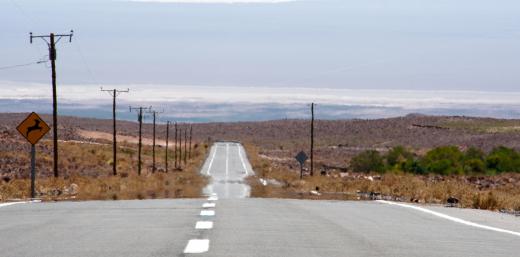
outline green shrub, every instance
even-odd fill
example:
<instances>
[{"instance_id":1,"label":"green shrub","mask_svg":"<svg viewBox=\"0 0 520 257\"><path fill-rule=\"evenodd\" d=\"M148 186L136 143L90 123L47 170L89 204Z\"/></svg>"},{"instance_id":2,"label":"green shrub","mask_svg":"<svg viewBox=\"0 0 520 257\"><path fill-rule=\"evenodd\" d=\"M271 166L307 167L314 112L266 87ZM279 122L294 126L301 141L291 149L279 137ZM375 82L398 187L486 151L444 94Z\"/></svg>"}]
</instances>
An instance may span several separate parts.
<instances>
[{"instance_id":1,"label":"green shrub","mask_svg":"<svg viewBox=\"0 0 520 257\"><path fill-rule=\"evenodd\" d=\"M395 169L402 170L403 170L404 166L409 160L413 160L414 156L412 152L408 151L405 147L401 146L397 146L393 148L386 154L386 163L391 167Z\"/></svg>"},{"instance_id":2,"label":"green shrub","mask_svg":"<svg viewBox=\"0 0 520 257\"><path fill-rule=\"evenodd\" d=\"M438 147L431 150L424 156L420 162L420 164L425 171L431 173L435 173L444 175L459 174L463 174L462 162L463 158L463 154L457 147L453 146L444 146L442 147Z\"/></svg>"},{"instance_id":3,"label":"green shrub","mask_svg":"<svg viewBox=\"0 0 520 257\"><path fill-rule=\"evenodd\" d=\"M373 150L369 150L362 152L356 156L351 160L351 167L354 172L365 172L365 173L373 171L381 173L385 171L385 167L384 163L383 158L377 151Z\"/></svg>"},{"instance_id":4,"label":"green shrub","mask_svg":"<svg viewBox=\"0 0 520 257\"><path fill-rule=\"evenodd\" d=\"M493 170L499 173L502 172L520 172L520 154L513 149L501 146L493 149L487 157L486 160L486 165L488 169Z\"/></svg>"}]
</instances>

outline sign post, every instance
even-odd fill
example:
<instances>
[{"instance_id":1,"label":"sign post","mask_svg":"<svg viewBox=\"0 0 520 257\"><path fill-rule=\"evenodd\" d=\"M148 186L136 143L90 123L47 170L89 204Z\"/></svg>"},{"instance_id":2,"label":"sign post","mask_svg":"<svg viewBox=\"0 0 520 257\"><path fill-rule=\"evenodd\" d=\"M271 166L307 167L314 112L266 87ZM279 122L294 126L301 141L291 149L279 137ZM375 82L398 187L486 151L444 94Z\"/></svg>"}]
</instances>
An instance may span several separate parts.
<instances>
[{"instance_id":1,"label":"sign post","mask_svg":"<svg viewBox=\"0 0 520 257\"><path fill-rule=\"evenodd\" d=\"M304 178L303 177L303 167L304 163L308 158L308 156L304 153L306 152L300 151L295 157L295 158L300 164L300 179Z\"/></svg>"},{"instance_id":2,"label":"sign post","mask_svg":"<svg viewBox=\"0 0 520 257\"><path fill-rule=\"evenodd\" d=\"M18 125L17 129L20 133L31 145L31 198L35 198L35 180L36 174L35 169L36 159L35 161L36 153L35 145L50 129L49 127L36 113L32 112L29 116Z\"/></svg>"}]
</instances>

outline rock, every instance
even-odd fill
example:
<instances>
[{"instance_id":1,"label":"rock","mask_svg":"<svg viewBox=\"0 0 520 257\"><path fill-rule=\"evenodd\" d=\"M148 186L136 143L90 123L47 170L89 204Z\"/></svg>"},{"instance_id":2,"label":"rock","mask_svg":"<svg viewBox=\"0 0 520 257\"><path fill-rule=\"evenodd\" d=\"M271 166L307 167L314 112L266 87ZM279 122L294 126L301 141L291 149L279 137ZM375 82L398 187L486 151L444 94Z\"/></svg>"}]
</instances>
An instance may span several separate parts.
<instances>
[{"instance_id":1,"label":"rock","mask_svg":"<svg viewBox=\"0 0 520 257\"><path fill-rule=\"evenodd\" d=\"M73 183L68 186L69 187L65 186L63 189L64 194L73 195L74 195L78 194L79 190L79 186L77 184Z\"/></svg>"}]
</instances>

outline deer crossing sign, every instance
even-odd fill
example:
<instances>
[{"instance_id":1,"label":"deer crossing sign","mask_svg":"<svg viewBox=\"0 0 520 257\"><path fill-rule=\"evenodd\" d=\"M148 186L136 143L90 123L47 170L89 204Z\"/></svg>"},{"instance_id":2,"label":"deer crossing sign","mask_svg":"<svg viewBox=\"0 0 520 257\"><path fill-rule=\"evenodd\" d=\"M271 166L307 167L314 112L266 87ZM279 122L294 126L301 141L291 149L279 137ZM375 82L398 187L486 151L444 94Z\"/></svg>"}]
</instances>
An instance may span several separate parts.
<instances>
[{"instance_id":1,"label":"deer crossing sign","mask_svg":"<svg viewBox=\"0 0 520 257\"><path fill-rule=\"evenodd\" d=\"M18 125L17 129L23 137L27 139L32 145L35 145L50 129L48 125L33 111L27 118Z\"/></svg>"}]
</instances>

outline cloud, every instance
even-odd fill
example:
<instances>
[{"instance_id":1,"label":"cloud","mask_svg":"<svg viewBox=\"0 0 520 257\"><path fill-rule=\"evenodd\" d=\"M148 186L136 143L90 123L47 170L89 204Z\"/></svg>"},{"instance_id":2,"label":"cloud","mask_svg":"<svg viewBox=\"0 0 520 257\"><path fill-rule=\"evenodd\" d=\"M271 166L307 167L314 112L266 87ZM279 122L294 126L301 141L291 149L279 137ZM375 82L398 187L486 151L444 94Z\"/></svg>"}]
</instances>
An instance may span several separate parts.
<instances>
[{"instance_id":1,"label":"cloud","mask_svg":"<svg viewBox=\"0 0 520 257\"><path fill-rule=\"evenodd\" d=\"M289 104L306 104L312 102L323 104L342 105L352 105L389 108L394 107L409 109L479 107L486 108L507 106L511 107L520 105L520 92L453 91L401 90L369 90L349 89L278 87L210 86L160 85L143 84L141 85L106 85L107 88L130 88L131 92L122 96L121 100L151 104L158 102L181 102L221 104L226 103L244 103L255 104L266 103ZM0 87L2 91L1 99L51 99L51 93L47 84L6 82L0 81ZM105 100L107 96L99 92L99 87L92 85L60 85L58 91L59 98L64 102L74 102L93 103Z\"/></svg>"}]
</instances>

